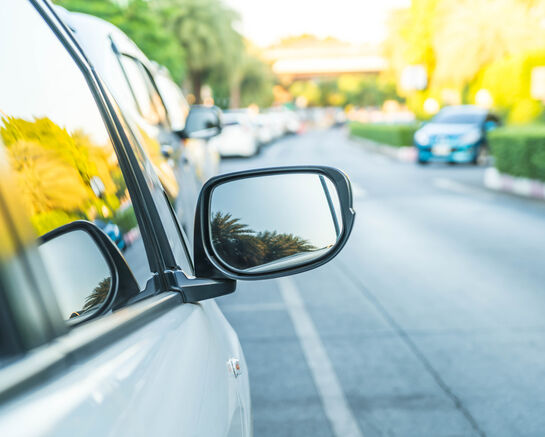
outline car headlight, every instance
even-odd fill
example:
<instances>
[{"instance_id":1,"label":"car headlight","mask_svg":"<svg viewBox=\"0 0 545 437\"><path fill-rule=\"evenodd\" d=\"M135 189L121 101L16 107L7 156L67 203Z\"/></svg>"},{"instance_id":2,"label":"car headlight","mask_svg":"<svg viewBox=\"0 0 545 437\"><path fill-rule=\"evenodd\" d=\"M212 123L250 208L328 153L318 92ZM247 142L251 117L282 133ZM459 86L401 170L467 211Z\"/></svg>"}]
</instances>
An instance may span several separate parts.
<instances>
[{"instance_id":1,"label":"car headlight","mask_svg":"<svg viewBox=\"0 0 545 437\"><path fill-rule=\"evenodd\" d=\"M430 136L426 133L422 131L417 131L415 134L414 139L417 144L420 145L424 146L429 145L430 141Z\"/></svg>"},{"instance_id":2,"label":"car headlight","mask_svg":"<svg viewBox=\"0 0 545 437\"><path fill-rule=\"evenodd\" d=\"M481 138L481 133L480 131L475 129L468 132L464 134L460 137L460 143L464 145L470 145L478 142Z\"/></svg>"}]
</instances>

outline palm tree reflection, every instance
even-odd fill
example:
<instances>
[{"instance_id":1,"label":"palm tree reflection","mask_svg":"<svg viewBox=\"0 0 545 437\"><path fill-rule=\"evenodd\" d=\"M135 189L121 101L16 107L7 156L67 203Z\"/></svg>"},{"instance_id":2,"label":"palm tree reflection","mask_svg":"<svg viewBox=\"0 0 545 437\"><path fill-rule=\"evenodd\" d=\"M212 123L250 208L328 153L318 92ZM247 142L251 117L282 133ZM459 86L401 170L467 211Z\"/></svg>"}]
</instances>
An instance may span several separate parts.
<instances>
[{"instance_id":1,"label":"palm tree reflection","mask_svg":"<svg viewBox=\"0 0 545 437\"><path fill-rule=\"evenodd\" d=\"M238 269L246 269L262 265L297 254L317 250L317 247L301 237L291 234L281 234L276 231L267 231L257 232L248 227L248 225L241 223L239 218L233 218L231 214L227 213L216 212L212 219L211 228L213 246L222 259Z\"/></svg>"},{"instance_id":2,"label":"palm tree reflection","mask_svg":"<svg viewBox=\"0 0 545 437\"><path fill-rule=\"evenodd\" d=\"M99 283L93 290L90 295L86 297L83 308L79 311L75 311L70 315L70 319L77 317L93 309L104 301L110 292L111 288L112 277L107 277L102 280Z\"/></svg>"}]
</instances>

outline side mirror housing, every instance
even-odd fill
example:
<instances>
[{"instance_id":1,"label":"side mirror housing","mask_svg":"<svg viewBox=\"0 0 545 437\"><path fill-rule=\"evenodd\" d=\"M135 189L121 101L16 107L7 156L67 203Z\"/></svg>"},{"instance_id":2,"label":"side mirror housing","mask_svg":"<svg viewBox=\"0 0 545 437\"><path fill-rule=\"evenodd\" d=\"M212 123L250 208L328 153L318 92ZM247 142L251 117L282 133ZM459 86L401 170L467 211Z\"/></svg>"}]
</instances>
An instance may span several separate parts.
<instances>
[{"instance_id":1,"label":"side mirror housing","mask_svg":"<svg viewBox=\"0 0 545 437\"><path fill-rule=\"evenodd\" d=\"M62 314L70 325L74 325L110 310L118 309L140 292L138 284L119 249L106 233L93 223L81 220L73 222L55 229L40 237L38 250L47 269L51 274L52 287Z\"/></svg>"},{"instance_id":2,"label":"side mirror housing","mask_svg":"<svg viewBox=\"0 0 545 437\"><path fill-rule=\"evenodd\" d=\"M182 139L193 138L207 140L220 134L222 130L221 111L217 106L193 105L191 108L186 120L185 128L177 133Z\"/></svg>"},{"instance_id":3,"label":"side mirror housing","mask_svg":"<svg viewBox=\"0 0 545 437\"><path fill-rule=\"evenodd\" d=\"M352 203L352 193L350 183L346 175L339 170L329 167L307 166L303 167L283 167L239 172L223 175L210 179L203 187L197 205L194 240L194 251L197 277L220 279L263 279L279 277L310 270L331 260L344 246L352 230L355 214Z\"/></svg>"}]
</instances>

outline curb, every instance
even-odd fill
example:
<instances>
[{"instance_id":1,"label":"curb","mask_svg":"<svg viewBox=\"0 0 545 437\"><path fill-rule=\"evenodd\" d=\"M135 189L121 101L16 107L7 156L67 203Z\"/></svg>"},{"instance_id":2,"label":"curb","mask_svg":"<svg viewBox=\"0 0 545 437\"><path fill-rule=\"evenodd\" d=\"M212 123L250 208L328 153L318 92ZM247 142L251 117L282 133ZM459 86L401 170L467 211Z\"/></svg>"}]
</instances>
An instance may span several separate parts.
<instances>
[{"instance_id":1,"label":"curb","mask_svg":"<svg viewBox=\"0 0 545 437\"><path fill-rule=\"evenodd\" d=\"M361 144L366 149L373 152L378 153L403 162L409 162L414 163L417 159L417 153L415 148L411 146L406 146L398 147L390 146L357 136L350 135L349 138Z\"/></svg>"},{"instance_id":2,"label":"curb","mask_svg":"<svg viewBox=\"0 0 545 437\"><path fill-rule=\"evenodd\" d=\"M505 192L525 197L543 200L545 200L545 183L540 181L521 177L517 177L499 172L496 168L490 167L485 170L484 175L484 184L486 188L493 190Z\"/></svg>"}]
</instances>

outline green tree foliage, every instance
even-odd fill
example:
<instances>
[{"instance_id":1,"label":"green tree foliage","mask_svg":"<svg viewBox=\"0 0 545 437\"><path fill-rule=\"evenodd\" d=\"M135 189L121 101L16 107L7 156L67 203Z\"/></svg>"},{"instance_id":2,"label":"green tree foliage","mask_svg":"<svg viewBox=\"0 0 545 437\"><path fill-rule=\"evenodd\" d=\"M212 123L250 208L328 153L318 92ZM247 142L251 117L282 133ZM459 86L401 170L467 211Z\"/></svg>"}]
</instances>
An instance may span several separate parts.
<instances>
[{"instance_id":1,"label":"green tree foliage","mask_svg":"<svg viewBox=\"0 0 545 437\"><path fill-rule=\"evenodd\" d=\"M155 9L161 16L163 25L168 31L172 32L177 42L185 50L187 71L197 101L201 100L201 89L203 85L210 77L212 73L222 74L225 82L230 86L234 80L238 80L237 73L244 50L242 36L234 29L238 19L238 15L219 0L156 0Z\"/></svg>"},{"instance_id":2,"label":"green tree foliage","mask_svg":"<svg viewBox=\"0 0 545 437\"><path fill-rule=\"evenodd\" d=\"M274 75L270 66L256 55L249 53L245 58L242 64L240 82L240 106L245 107L252 104L255 104L261 107L269 107L273 102L273 87L275 83Z\"/></svg>"},{"instance_id":3,"label":"green tree foliage","mask_svg":"<svg viewBox=\"0 0 545 437\"><path fill-rule=\"evenodd\" d=\"M348 104L365 107L370 106L380 107L387 100L403 101L403 98L398 95L395 84L380 77L375 75L350 74L348 75L343 75L335 79L309 80L307 81L303 80L295 81L289 88L290 93L295 97L304 97L309 106L342 106Z\"/></svg>"},{"instance_id":4,"label":"green tree foliage","mask_svg":"<svg viewBox=\"0 0 545 437\"><path fill-rule=\"evenodd\" d=\"M185 70L185 56L184 49L164 26L162 16L152 7L153 2L142 0L129 0L122 2L114 0L53 0L58 4L71 11L87 13L98 17L110 22L118 27L132 39L148 57L167 67L174 79L178 82L182 80Z\"/></svg>"}]
</instances>

